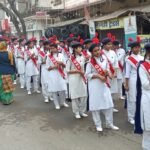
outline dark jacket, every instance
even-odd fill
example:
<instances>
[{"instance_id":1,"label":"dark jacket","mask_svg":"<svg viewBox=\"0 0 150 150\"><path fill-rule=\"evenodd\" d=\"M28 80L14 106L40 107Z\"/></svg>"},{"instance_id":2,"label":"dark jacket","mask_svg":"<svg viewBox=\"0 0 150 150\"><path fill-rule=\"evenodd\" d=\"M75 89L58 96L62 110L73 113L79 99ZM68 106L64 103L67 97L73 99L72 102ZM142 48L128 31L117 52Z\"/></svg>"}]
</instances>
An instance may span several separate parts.
<instances>
[{"instance_id":1,"label":"dark jacket","mask_svg":"<svg viewBox=\"0 0 150 150\"><path fill-rule=\"evenodd\" d=\"M15 74L16 71L15 62L14 60L14 65L11 65L11 64L8 58L8 52L0 52L0 75Z\"/></svg>"}]
</instances>

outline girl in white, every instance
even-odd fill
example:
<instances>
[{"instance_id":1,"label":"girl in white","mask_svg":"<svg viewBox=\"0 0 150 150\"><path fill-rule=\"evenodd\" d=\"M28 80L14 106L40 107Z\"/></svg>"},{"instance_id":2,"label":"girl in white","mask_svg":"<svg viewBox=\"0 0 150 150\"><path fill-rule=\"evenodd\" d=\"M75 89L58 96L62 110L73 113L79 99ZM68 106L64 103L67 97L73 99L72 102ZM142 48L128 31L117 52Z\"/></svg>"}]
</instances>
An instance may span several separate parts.
<instances>
[{"instance_id":1,"label":"girl in white","mask_svg":"<svg viewBox=\"0 0 150 150\"><path fill-rule=\"evenodd\" d=\"M87 117L88 115L84 112L86 112L87 102L87 91L86 80L84 74L84 70L85 60L81 53L82 51L82 47L80 43L78 42L73 42L72 45L73 51L73 55L67 62L66 70L67 70L68 75L69 87L69 91L70 97L72 100L72 109L76 119L80 119L82 115L82 117ZM80 67L78 68L77 69L77 64ZM75 64L76 62L76 66Z\"/></svg>"},{"instance_id":2,"label":"girl in white","mask_svg":"<svg viewBox=\"0 0 150 150\"><path fill-rule=\"evenodd\" d=\"M68 107L68 106L65 102L66 97L66 93L65 95L67 89L66 85L66 81L65 81L66 76L64 72L65 64L63 55L60 53L58 53L58 49L56 44L51 44L50 47L51 55L50 53L47 57L46 63L46 67L48 71L47 76L48 80L48 89L49 95L53 97L54 104L56 109L60 109L60 106Z\"/></svg>"},{"instance_id":3,"label":"girl in white","mask_svg":"<svg viewBox=\"0 0 150 150\"><path fill-rule=\"evenodd\" d=\"M100 54L100 50L98 45L94 44L92 44L89 50L91 52L92 56L91 60L87 65L86 71L86 75L88 79L88 83L89 99L89 109L92 113L93 120L95 124L97 131L103 131L102 126L100 114L100 112L103 112L105 116L106 123L106 127L115 130L119 130L119 128L113 125L113 106L114 108L113 101L111 95L110 87L109 83L107 79L107 76L109 76L109 68L107 60L105 56L106 55ZM100 74L97 70L98 67L96 66L99 66Z\"/></svg>"},{"instance_id":4,"label":"girl in white","mask_svg":"<svg viewBox=\"0 0 150 150\"><path fill-rule=\"evenodd\" d=\"M115 94L118 94L118 88L117 75L117 71L119 67L118 65L118 61L116 53L112 50L112 40L109 38L104 38L102 41L102 46L103 44L102 48L103 46L102 52L106 57L108 61L109 65L109 69L111 74L111 81L110 79L111 86L111 90L112 98L114 99ZM118 110L117 109L113 109L114 112L118 112Z\"/></svg>"},{"instance_id":5,"label":"girl in white","mask_svg":"<svg viewBox=\"0 0 150 150\"><path fill-rule=\"evenodd\" d=\"M27 44L27 48L25 52L25 56L26 68L26 83L28 94L29 95L31 95L31 76L33 79L34 92L39 93L41 92L38 90L39 86L38 78L39 74L39 69L37 63L38 58L38 54L37 50L32 47L34 46L33 42L29 41L25 44Z\"/></svg>"},{"instance_id":6,"label":"girl in white","mask_svg":"<svg viewBox=\"0 0 150 150\"><path fill-rule=\"evenodd\" d=\"M48 54L49 56L49 52L50 46L49 48L50 43L49 41L45 41L44 44L44 48L42 47L40 48L38 58L38 62L41 67L41 77L42 91L42 95L43 93L45 103L48 103L49 102L48 89L48 84L47 79L48 81L47 77L48 71L46 67L46 61Z\"/></svg>"},{"instance_id":7,"label":"girl in white","mask_svg":"<svg viewBox=\"0 0 150 150\"><path fill-rule=\"evenodd\" d=\"M134 121L136 105L136 89L137 73L137 66L139 62L139 61L143 60L143 57L139 55L140 49L141 49L140 44L140 43L136 41L132 41L134 42L129 43L129 47L131 47L132 54L126 59L126 65L125 82L125 88L127 92L128 97L127 100L127 109L128 119L129 123L134 125L135 121Z\"/></svg>"},{"instance_id":8,"label":"girl in white","mask_svg":"<svg viewBox=\"0 0 150 150\"><path fill-rule=\"evenodd\" d=\"M16 55L18 66L18 71L20 82L20 86L21 84L20 88L23 89L25 86L25 59L24 55L25 49L25 40L23 39L19 39L19 46L18 46L16 51Z\"/></svg>"},{"instance_id":9,"label":"girl in white","mask_svg":"<svg viewBox=\"0 0 150 150\"><path fill-rule=\"evenodd\" d=\"M142 63L141 61L138 71L137 85L138 85L137 101L137 105L135 121L135 133L139 133L139 134L143 133L143 142L142 144L143 150L150 150L150 43L149 43L145 45L146 54L145 55L145 59Z\"/></svg>"}]
</instances>

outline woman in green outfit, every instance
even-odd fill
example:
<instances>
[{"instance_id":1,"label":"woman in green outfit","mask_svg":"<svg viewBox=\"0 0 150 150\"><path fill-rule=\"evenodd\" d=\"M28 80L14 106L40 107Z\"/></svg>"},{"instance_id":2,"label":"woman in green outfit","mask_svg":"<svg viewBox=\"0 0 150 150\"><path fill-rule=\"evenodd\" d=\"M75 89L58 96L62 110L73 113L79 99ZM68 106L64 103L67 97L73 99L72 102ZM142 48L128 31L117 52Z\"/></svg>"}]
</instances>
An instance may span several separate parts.
<instances>
[{"instance_id":1,"label":"woman in green outfit","mask_svg":"<svg viewBox=\"0 0 150 150\"><path fill-rule=\"evenodd\" d=\"M12 103L13 101L13 92L15 88L14 89L13 80L15 72L15 65L13 56L12 52L8 51L7 50L7 46L6 42L2 41L1 43L0 41L0 100L3 104L7 105Z\"/></svg>"}]
</instances>

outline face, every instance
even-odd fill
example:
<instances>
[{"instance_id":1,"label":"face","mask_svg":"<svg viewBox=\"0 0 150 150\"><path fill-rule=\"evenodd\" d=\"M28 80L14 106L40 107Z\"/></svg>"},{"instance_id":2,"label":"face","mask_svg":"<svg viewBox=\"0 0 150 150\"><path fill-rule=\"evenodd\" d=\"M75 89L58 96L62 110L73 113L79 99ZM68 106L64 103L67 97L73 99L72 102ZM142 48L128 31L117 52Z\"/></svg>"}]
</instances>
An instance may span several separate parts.
<instances>
[{"instance_id":1,"label":"face","mask_svg":"<svg viewBox=\"0 0 150 150\"><path fill-rule=\"evenodd\" d=\"M12 43L15 45L19 44L18 43L18 41L16 40Z\"/></svg>"},{"instance_id":2,"label":"face","mask_svg":"<svg viewBox=\"0 0 150 150\"><path fill-rule=\"evenodd\" d=\"M56 47L52 46L51 45L50 49L52 53L57 53L58 51L58 49Z\"/></svg>"},{"instance_id":3,"label":"face","mask_svg":"<svg viewBox=\"0 0 150 150\"><path fill-rule=\"evenodd\" d=\"M82 50L82 47L81 46L77 46L79 47L75 48L75 52L78 54L81 54Z\"/></svg>"},{"instance_id":4,"label":"face","mask_svg":"<svg viewBox=\"0 0 150 150\"><path fill-rule=\"evenodd\" d=\"M50 47L49 44L48 44L43 47L47 50L49 50Z\"/></svg>"},{"instance_id":5,"label":"face","mask_svg":"<svg viewBox=\"0 0 150 150\"><path fill-rule=\"evenodd\" d=\"M135 46L137 47L132 48L132 52L135 54L138 54L140 51L141 47L139 46Z\"/></svg>"},{"instance_id":6,"label":"face","mask_svg":"<svg viewBox=\"0 0 150 150\"><path fill-rule=\"evenodd\" d=\"M119 46L115 45L112 46L114 50L119 49Z\"/></svg>"},{"instance_id":7,"label":"face","mask_svg":"<svg viewBox=\"0 0 150 150\"><path fill-rule=\"evenodd\" d=\"M29 48L33 48L34 47L34 43L32 41L28 46Z\"/></svg>"},{"instance_id":8,"label":"face","mask_svg":"<svg viewBox=\"0 0 150 150\"><path fill-rule=\"evenodd\" d=\"M98 46L94 48L92 52L91 52L93 57L99 57L100 55L100 48Z\"/></svg>"},{"instance_id":9,"label":"face","mask_svg":"<svg viewBox=\"0 0 150 150\"><path fill-rule=\"evenodd\" d=\"M89 49L92 43L89 43L84 46L88 49Z\"/></svg>"},{"instance_id":10,"label":"face","mask_svg":"<svg viewBox=\"0 0 150 150\"><path fill-rule=\"evenodd\" d=\"M107 43L105 46L104 44L104 49L107 50L111 50L112 48L112 42Z\"/></svg>"},{"instance_id":11,"label":"face","mask_svg":"<svg viewBox=\"0 0 150 150\"><path fill-rule=\"evenodd\" d=\"M39 46L42 47L43 46L43 42L39 42Z\"/></svg>"},{"instance_id":12,"label":"face","mask_svg":"<svg viewBox=\"0 0 150 150\"><path fill-rule=\"evenodd\" d=\"M26 42L26 40L23 40L21 43L22 46L24 46Z\"/></svg>"},{"instance_id":13,"label":"face","mask_svg":"<svg viewBox=\"0 0 150 150\"><path fill-rule=\"evenodd\" d=\"M65 47L65 44L62 42L61 41L59 45L62 47Z\"/></svg>"}]
</instances>

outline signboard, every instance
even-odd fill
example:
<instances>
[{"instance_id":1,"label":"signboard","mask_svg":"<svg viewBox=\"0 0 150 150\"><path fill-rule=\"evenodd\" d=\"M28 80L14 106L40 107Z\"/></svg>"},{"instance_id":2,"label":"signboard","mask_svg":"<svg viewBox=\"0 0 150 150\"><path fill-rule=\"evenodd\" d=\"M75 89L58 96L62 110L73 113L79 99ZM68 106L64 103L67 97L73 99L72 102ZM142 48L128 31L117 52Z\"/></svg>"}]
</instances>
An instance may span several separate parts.
<instances>
[{"instance_id":1,"label":"signboard","mask_svg":"<svg viewBox=\"0 0 150 150\"><path fill-rule=\"evenodd\" d=\"M77 7L83 5L87 3L87 0L65 0L65 9L69 9Z\"/></svg>"},{"instance_id":2,"label":"signboard","mask_svg":"<svg viewBox=\"0 0 150 150\"><path fill-rule=\"evenodd\" d=\"M95 29L95 25L94 21L90 21L89 19L89 28L90 38L92 39L95 35L96 30Z\"/></svg>"},{"instance_id":3,"label":"signboard","mask_svg":"<svg viewBox=\"0 0 150 150\"><path fill-rule=\"evenodd\" d=\"M3 19L1 22L2 31L3 30L10 32L8 31L10 31L10 27L8 19Z\"/></svg>"},{"instance_id":4,"label":"signboard","mask_svg":"<svg viewBox=\"0 0 150 150\"><path fill-rule=\"evenodd\" d=\"M137 29L136 16L130 16L125 18L124 19L124 26L125 36L126 50L130 49L129 48L128 46L129 40L128 41L129 38L136 39L137 33Z\"/></svg>"},{"instance_id":5,"label":"signboard","mask_svg":"<svg viewBox=\"0 0 150 150\"><path fill-rule=\"evenodd\" d=\"M116 18L118 19L104 20L106 21L97 22L96 25L96 29L99 30L108 30L113 29L124 28L124 24L123 19L120 19Z\"/></svg>"}]
</instances>

